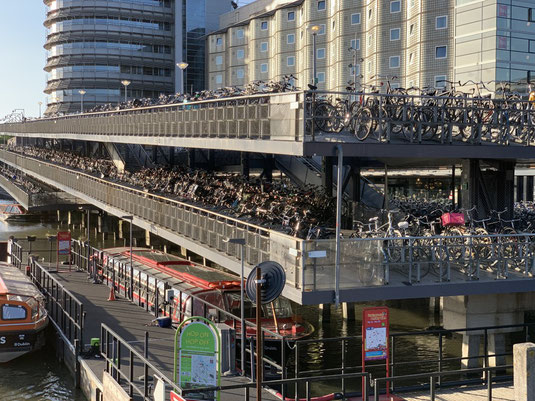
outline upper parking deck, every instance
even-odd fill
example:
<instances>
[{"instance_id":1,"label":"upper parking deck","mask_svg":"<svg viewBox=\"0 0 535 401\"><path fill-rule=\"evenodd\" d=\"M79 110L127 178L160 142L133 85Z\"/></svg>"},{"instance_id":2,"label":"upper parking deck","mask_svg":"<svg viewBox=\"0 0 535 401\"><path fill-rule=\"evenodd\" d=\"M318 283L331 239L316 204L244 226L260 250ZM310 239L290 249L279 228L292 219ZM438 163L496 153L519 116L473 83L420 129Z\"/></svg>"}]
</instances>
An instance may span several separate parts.
<instances>
[{"instance_id":1,"label":"upper parking deck","mask_svg":"<svg viewBox=\"0 0 535 401\"><path fill-rule=\"evenodd\" d=\"M531 103L520 100L513 102L505 100L462 97L400 96L366 93L357 95L345 93L291 92L206 100L202 101L54 117L0 125L1 134L23 137L49 138L225 150L303 156L321 155L332 156L337 143L343 145L344 156L398 158L450 158L529 159L535 156L535 110Z\"/></svg>"}]
</instances>

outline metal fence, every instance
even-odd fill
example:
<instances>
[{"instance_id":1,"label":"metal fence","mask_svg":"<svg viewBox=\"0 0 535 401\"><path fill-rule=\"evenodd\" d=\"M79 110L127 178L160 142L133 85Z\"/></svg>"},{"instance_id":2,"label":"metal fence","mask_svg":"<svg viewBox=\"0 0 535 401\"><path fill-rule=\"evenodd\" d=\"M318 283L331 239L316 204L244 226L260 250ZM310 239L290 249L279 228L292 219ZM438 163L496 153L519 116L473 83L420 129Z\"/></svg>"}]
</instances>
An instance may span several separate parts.
<instances>
[{"instance_id":1,"label":"metal fence","mask_svg":"<svg viewBox=\"0 0 535 401\"><path fill-rule=\"evenodd\" d=\"M0 129L3 133L20 134L62 134L83 136L94 135L125 137L164 137L231 138L293 141L302 140L303 131L297 123L299 108L290 106L297 103L299 92L293 93L256 95L237 98L227 98L180 104L158 106L116 111L83 114L41 119L21 123L1 124Z\"/></svg>"}]
</instances>

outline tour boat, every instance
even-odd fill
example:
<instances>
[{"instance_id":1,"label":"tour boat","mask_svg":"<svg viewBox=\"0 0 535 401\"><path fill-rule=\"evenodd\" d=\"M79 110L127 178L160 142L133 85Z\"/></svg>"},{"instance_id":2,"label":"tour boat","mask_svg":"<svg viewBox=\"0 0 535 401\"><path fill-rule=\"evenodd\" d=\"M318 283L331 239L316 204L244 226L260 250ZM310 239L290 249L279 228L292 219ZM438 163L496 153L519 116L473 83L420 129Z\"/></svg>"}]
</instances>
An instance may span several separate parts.
<instances>
[{"instance_id":1,"label":"tour boat","mask_svg":"<svg viewBox=\"0 0 535 401\"><path fill-rule=\"evenodd\" d=\"M171 254L145 248L133 248L132 259L134 278L134 298L144 304L146 300L142 290L141 298L137 292L139 280L143 287L148 279L151 289L156 284L160 290L160 300L164 301L165 289L174 289L175 296L170 303L159 304L163 314L171 317L173 322L177 323L190 316L203 316L217 323L225 323L236 329L236 338L240 339L241 325L239 319L225 318L220 311L228 312L236 317L240 317L240 277L187 260ZM294 314L290 300L280 297L272 303L262 306L262 327L285 338L286 344L306 337L314 332L313 326ZM109 269L103 269L103 275L112 281L109 271L115 271L115 286L123 292L128 285L130 274L130 247L108 248L95 257L101 260L103 265L107 265ZM276 335L265 335L265 350L280 355L281 342ZM255 322L255 307L245 294L245 317L248 322ZM256 336L256 330L252 327L248 327L246 333L249 338ZM205 301L207 304L193 301L192 295ZM155 301L149 298L148 304L152 309ZM157 283L153 278L158 276Z\"/></svg>"},{"instance_id":2,"label":"tour boat","mask_svg":"<svg viewBox=\"0 0 535 401\"><path fill-rule=\"evenodd\" d=\"M4 221L10 222L17 221L25 221L31 218L35 217L35 215L29 214L26 211L20 204L12 203L7 204L0 204L0 219Z\"/></svg>"},{"instance_id":3,"label":"tour boat","mask_svg":"<svg viewBox=\"0 0 535 401\"><path fill-rule=\"evenodd\" d=\"M42 348L45 343L45 329L48 323L48 315L44 305L44 297L26 275L10 264L0 262L0 362L7 362L35 350Z\"/></svg>"}]
</instances>

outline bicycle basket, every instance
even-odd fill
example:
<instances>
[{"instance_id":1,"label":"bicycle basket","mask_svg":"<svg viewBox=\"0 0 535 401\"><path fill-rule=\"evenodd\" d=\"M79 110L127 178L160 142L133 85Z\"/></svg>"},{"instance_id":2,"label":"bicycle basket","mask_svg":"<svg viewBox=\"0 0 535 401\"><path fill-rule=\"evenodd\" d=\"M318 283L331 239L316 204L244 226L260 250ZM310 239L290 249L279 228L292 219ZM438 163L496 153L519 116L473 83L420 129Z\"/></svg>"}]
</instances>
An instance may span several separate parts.
<instances>
[{"instance_id":1,"label":"bicycle basket","mask_svg":"<svg viewBox=\"0 0 535 401\"><path fill-rule=\"evenodd\" d=\"M451 226L461 226L465 225L465 221L464 214L462 213L444 213L441 217L442 226L446 227Z\"/></svg>"}]
</instances>

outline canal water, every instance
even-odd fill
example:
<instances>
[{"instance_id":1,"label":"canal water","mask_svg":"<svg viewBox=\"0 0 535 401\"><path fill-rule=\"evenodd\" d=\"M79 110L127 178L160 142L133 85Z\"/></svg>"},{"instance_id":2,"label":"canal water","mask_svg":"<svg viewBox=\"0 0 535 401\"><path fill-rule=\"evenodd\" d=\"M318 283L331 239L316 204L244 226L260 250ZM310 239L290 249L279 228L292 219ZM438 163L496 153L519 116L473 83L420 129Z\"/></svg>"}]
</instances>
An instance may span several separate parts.
<instances>
[{"instance_id":1,"label":"canal water","mask_svg":"<svg viewBox=\"0 0 535 401\"><path fill-rule=\"evenodd\" d=\"M18 400L25 399L55 401L70 400L83 401L83 396L75 390L69 373L56 361L52 352L42 352L28 355L4 366L0 365L0 400ZM82 217L81 213L73 213L74 226L65 224L66 216L62 216L64 224L58 223L55 212L43 223L7 223L0 221L0 241L6 241L11 236L22 239L29 235L45 238L60 231L70 230L74 239L86 240L86 230L81 225ZM317 339L359 335L361 330L360 316L364 307L380 304L359 304L356 308L356 320L348 323L342 319L341 312L333 308L330 322L322 324L319 319L318 307L296 306L296 313L315 326L315 331L310 338ZM390 307L392 332L420 330L434 324L427 303L421 300L411 300L385 304ZM342 355L340 343L317 343L303 349L299 359L300 370L324 370L340 366ZM436 338L427 338L417 337L400 342L400 350L398 354L400 358L427 360L436 358L437 350ZM126 246L126 239L113 240L114 235L108 235L104 242L104 236L96 233L97 216L92 215L91 245L98 247ZM360 366L360 345L355 342L347 342L345 366ZM117 230L117 219L105 218L101 220L104 229L110 231ZM450 356L457 356L454 349L458 349L458 340L452 340L450 344L446 343L446 353ZM314 388L312 393L323 394L333 391L329 385ZM34 249L32 253L45 256L49 249ZM178 251L172 244L166 243L168 251L174 253ZM157 242L153 239L153 247L161 249L164 241ZM290 356L290 362L293 367L295 362ZM133 238L144 236L139 232Z\"/></svg>"}]
</instances>

